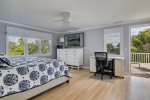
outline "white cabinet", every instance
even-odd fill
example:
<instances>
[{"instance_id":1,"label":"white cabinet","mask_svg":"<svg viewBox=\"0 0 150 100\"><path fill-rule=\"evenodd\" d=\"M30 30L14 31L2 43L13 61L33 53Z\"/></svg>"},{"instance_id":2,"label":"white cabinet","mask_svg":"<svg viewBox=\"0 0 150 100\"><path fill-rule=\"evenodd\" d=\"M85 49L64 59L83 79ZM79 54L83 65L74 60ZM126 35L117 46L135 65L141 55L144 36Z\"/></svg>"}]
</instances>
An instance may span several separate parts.
<instances>
[{"instance_id":1,"label":"white cabinet","mask_svg":"<svg viewBox=\"0 0 150 100\"><path fill-rule=\"evenodd\" d=\"M73 48L75 49L71 48L66 48L68 49L57 49L57 59L64 61L66 64L74 66L78 68L79 70L79 67L83 65L83 48Z\"/></svg>"},{"instance_id":2,"label":"white cabinet","mask_svg":"<svg viewBox=\"0 0 150 100\"><path fill-rule=\"evenodd\" d=\"M115 76L124 77L124 60L122 59L115 59L115 63L114 61L115 65Z\"/></svg>"},{"instance_id":3,"label":"white cabinet","mask_svg":"<svg viewBox=\"0 0 150 100\"><path fill-rule=\"evenodd\" d=\"M90 57L90 72L96 72L96 62L95 57Z\"/></svg>"}]
</instances>

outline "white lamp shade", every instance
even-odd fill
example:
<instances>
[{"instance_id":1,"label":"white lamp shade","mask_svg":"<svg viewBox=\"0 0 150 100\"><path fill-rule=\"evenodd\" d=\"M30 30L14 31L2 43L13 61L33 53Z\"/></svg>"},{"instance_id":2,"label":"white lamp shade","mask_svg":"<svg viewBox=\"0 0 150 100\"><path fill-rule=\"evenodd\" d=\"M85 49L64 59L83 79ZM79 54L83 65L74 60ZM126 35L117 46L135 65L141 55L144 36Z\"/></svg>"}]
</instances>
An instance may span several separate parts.
<instances>
[{"instance_id":1,"label":"white lamp shade","mask_svg":"<svg viewBox=\"0 0 150 100\"><path fill-rule=\"evenodd\" d=\"M64 42L64 38L62 36L60 39L60 42Z\"/></svg>"}]
</instances>

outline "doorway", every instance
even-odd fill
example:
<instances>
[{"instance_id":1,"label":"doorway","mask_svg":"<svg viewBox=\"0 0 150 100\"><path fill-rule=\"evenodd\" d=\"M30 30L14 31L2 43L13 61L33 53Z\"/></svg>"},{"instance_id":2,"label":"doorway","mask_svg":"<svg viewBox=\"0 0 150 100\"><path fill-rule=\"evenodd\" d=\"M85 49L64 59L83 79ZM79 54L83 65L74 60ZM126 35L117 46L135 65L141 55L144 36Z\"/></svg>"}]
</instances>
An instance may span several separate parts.
<instances>
[{"instance_id":1,"label":"doorway","mask_svg":"<svg viewBox=\"0 0 150 100\"><path fill-rule=\"evenodd\" d=\"M131 52L130 59L131 57L130 61L131 63L130 62L131 69L130 67L131 74L132 76L136 76L141 77L150 78L150 25L143 25L139 26L135 26L130 28L130 50Z\"/></svg>"}]
</instances>

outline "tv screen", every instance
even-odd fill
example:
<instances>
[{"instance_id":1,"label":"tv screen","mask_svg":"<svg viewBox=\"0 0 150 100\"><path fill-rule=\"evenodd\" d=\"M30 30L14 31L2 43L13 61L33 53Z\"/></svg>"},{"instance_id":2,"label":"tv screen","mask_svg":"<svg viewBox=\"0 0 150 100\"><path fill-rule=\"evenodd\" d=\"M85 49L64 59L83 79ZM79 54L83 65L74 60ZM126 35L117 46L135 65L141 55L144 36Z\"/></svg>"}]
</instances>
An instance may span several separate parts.
<instances>
[{"instance_id":1,"label":"tv screen","mask_svg":"<svg viewBox=\"0 0 150 100\"><path fill-rule=\"evenodd\" d=\"M77 33L73 34L68 34L64 36L65 42L65 46L66 48L71 47L83 47L84 45L84 33Z\"/></svg>"}]
</instances>

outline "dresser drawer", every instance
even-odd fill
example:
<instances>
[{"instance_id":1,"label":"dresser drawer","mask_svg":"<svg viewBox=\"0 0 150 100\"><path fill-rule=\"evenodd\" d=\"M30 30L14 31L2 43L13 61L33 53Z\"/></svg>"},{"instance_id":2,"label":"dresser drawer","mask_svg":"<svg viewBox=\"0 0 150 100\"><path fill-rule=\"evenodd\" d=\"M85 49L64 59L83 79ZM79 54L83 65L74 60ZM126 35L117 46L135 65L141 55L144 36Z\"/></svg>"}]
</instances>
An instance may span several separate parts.
<instances>
[{"instance_id":1,"label":"dresser drawer","mask_svg":"<svg viewBox=\"0 0 150 100\"><path fill-rule=\"evenodd\" d=\"M59 59L65 62L67 63L65 64L72 65L76 66L83 65L83 49L61 49L57 50L57 59Z\"/></svg>"}]
</instances>

